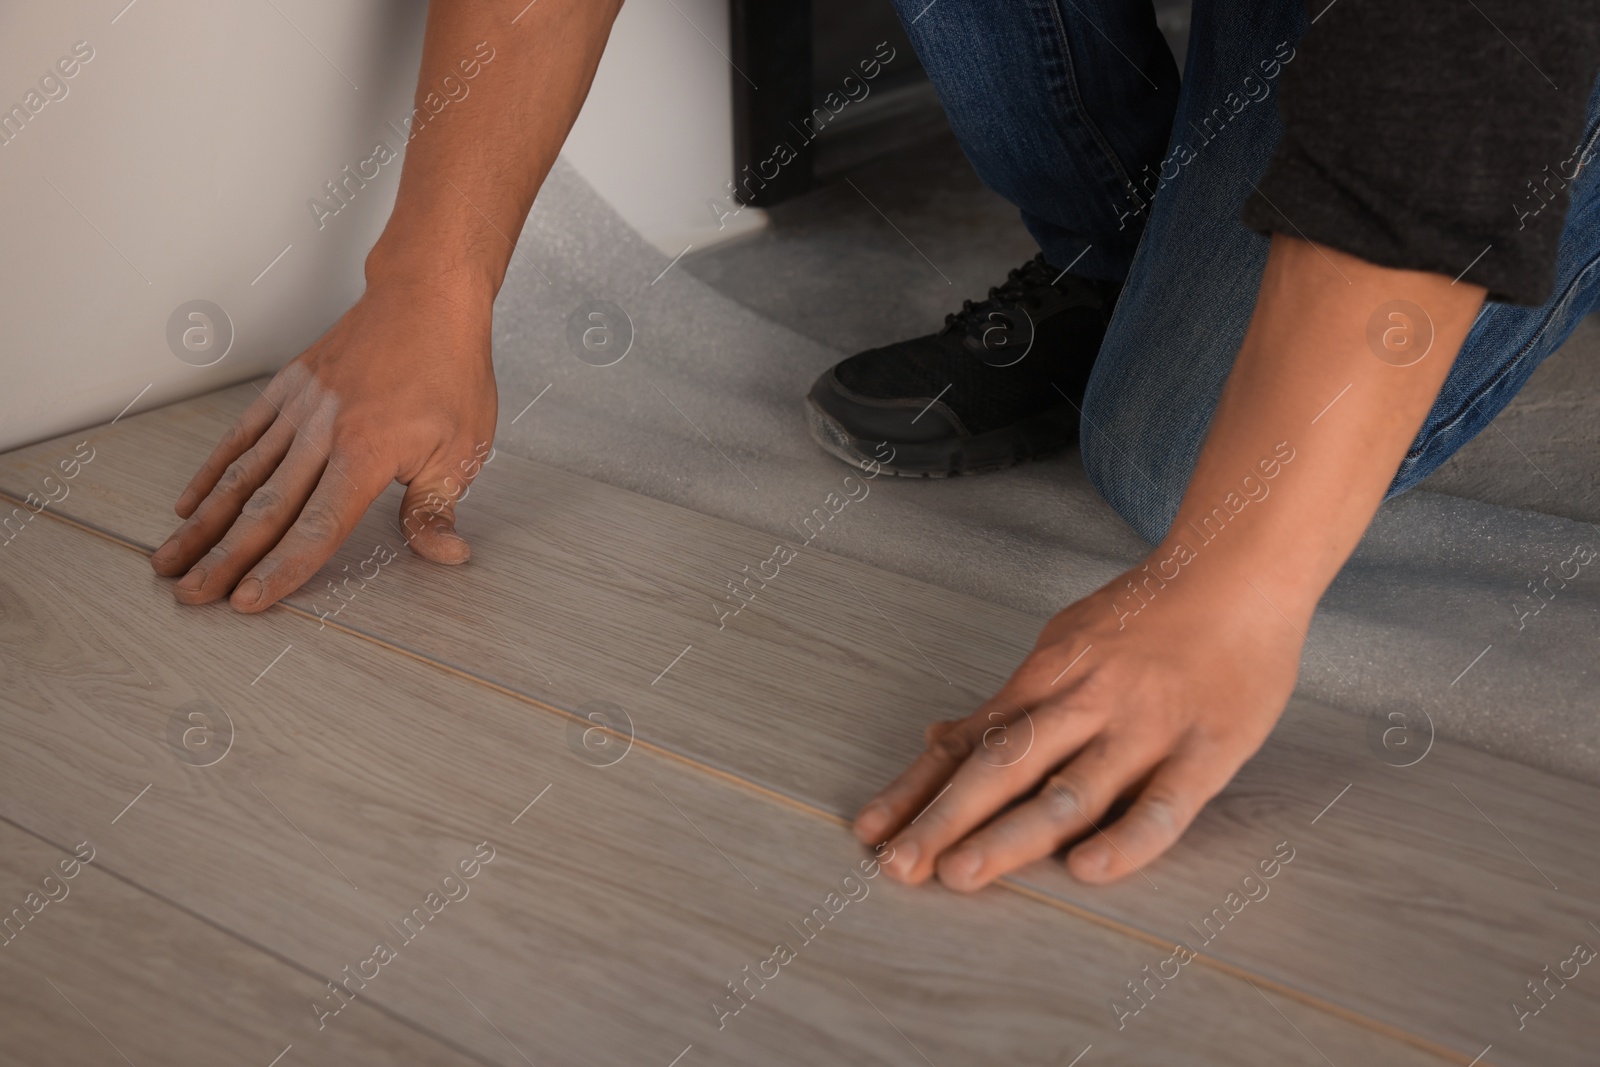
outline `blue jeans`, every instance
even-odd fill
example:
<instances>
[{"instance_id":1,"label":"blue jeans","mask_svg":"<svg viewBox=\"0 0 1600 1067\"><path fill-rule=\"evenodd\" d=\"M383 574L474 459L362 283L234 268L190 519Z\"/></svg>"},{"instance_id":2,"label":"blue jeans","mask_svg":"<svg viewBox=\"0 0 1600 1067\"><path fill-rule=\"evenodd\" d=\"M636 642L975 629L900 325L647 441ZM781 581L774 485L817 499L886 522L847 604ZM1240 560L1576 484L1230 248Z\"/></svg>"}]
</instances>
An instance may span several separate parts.
<instances>
[{"instance_id":1,"label":"blue jeans","mask_svg":"<svg viewBox=\"0 0 1600 1067\"><path fill-rule=\"evenodd\" d=\"M1090 380L1082 408L1081 449L1090 483L1151 544L1163 538L1178 508L1254 307L1270 241L1241 224L1239 212L1282 135L1275 88L1309 19L1300 0L1195 0L1182 83L1146 0L895 0L904 23L966 154L983 182L1015 204L1050 263L1089 277L1126 281ZM1394 477L1390 497L1417 484L1489 423L1515 395L1544 358L1560 346L1600 294L1600 166L1585 167L1572 185L1552 297L1540 308L1488 302L1479 314L1430 413ZM1600 135L1599 88L1590 98L1585 133L1573 159L1585 158Z\"/></svg>"}]
</instances>

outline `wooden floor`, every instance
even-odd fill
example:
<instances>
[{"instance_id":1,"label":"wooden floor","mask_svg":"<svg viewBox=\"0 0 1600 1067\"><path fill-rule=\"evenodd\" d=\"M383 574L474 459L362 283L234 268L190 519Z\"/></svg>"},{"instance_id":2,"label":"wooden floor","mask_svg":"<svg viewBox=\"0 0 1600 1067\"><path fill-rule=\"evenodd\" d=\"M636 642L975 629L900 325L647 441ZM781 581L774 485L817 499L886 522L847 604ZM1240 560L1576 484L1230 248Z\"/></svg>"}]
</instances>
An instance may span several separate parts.
<instances>
[{"instance_id":1,"label":"wooden floor","mask_svg":"<svg viewBox=\"0 0 1600 1067\"><path fill-rule=\"evenodd\" d=\"M844 820L916 751L925 722L968 712L1029 648L1041 621L807 548L722 627L712 603L773 551L771 537L499 453L474 487L462 521L476 556L457 570L417 563L404 550L343 602L328 589L383 546L400 549L391 493L316 581L261 617L179 607L145 559L172 529L171 500L252 391L247 385L0 457L0 490L19 508L0 554L0 860L0 1064L376 1063L699 1064L1594 1064L1600 1035L1600 972L1568 962L1579 944L1600 947L1600 791L1437 741L1416 766L1395 769L1373 755L1362 719L1302 702L1173 853L1123 885L1087 890L1050 860L972 898L867 877ZM1133 1017L1112 1008L1235 890L1241 877L1286 842L1294 851L1265 898L1248 905ZM57 466L84 440L95 457L64 483ZM781 942L794 951L773 978L750 978ZM60 498L28 520L27 493Z\"/></svg>"}]
</instances>

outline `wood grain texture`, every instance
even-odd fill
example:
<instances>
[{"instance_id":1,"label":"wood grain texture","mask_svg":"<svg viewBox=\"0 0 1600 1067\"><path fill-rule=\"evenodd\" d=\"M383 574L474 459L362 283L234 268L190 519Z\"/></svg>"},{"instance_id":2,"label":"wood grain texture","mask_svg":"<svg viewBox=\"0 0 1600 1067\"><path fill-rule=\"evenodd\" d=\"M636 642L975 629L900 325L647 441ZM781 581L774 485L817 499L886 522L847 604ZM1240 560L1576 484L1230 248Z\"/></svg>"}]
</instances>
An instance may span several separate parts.
<instances>
[{"instance_id":1,"label":"wood grain texture","mask_svg":"<svg viewBox=\"0 0 1600 1067\"><path fill-rule=\"evenodd\" d=\"M832 814L846 817L914 754L926 722L967 713L1029 648L1041 621L827 555L811 545L719 630L711 605L724 582L769 557L767 536L502 454L486 470L463 509L462 529L476 545L471 565L445 570L401 556L348 602L337 623L568 711L607 701L626 709L639 737ZM1600 792L1439 741L1417 767L1392 769L1369 751L1362 720L1296 700L1269 742L1170 855L1139 877L1102 891L1076 885L1053 861L1032 866L1018 882L1158 939L1195 938L1190 932L1280 840L1299 850L1268 900L1250 906L1203 950L1212 962L1254 974L1452 1049L1465 1063L1492 1042L1491 1063L1575 1063L1600 984L1575 981L1522 1029L1511 1006L1546 964L1557 966L1585 936L1600 879L1600 837L1591 820ZM168 503L253 390L245 386L0 458L0 488L15 495L37 487L51 464L87 436L98 452L54 510L153 550L173 527ZM353 541L294 602L306 610L332 610L325 580L353 571L379 541L398 547L393 494L371 511ZM1318 812L1348 784L1352 788L1321 818Z\"/></svg>"},{"instance_id":2,"label":"wood grain texture","mask_svg":"<svg viewBox=\"0 0 1600 1067\"><path fill-rule=\"evenodd\" d=\"M1197 822L1179 849L1141 877L1101 889L1079 885L1057 864L1034 864L1017 880L1281 981L1326 992L1385 1021L1432 1037L1470 1058L1492 1044L1487 1061L1514 1064L1582 1064L1592 1059L1600 1008L1600 982L1589 982L1587 966L1535 1017L1520 1019L1512 1004L1540 1005L1525 984L1558 967L1580 942L1600 949L1600 846L1594 824L1596 790L1442 742L1412 768L1389 767L1368 751L1363 720L1297 703L1267 746ZM1259 903L1248 903L1214 938L1202 924L1242 880L1283 839L1298 851Z\"/></svg>"},{"instance_id":3,"label":"wood grain texture","mask_svg":"<svg viewBox=\"0 0 1600 1067\"><path fill-rule=\"evenodd\" d=\"M1263 1062L1442 1063L1414 1048L1209 969L1191 968L1161 991L1137 1024L1119 1030L1107 1002L1150 958L1150 946L1006 889L966 899L870 879L862 899L835 907L827 900L865 856L845 830L787 802L638 745L609 767L593 767L570 742L567 719L282 609L243 619L220 605L194 611L172 603L140 555L59 522L10 547L0 574L0 722L0 814L54 841L96 840L96 866L314 975L333 978L386 944L394 951L356 997L494 1063L667 1064L692 1044L684 1063L1064 1064L1092 1044L1092 1063L1240 1063L1241 1049ZM720 1030L711 1004L784 940L798 953ZM233 739L186 745L171 724L196 699L226 711ZM494 855L452 890L442 878L486 843ZM817 906L836 912L808 942L791 929ZM394 924L418 905L433 913L405 940ZM341 1012L312 1041L340 1033L351 1020ZM433 907L426 894L444 889L460 897ZM211 975L226 1002L226 974Z\"/></svg>"},{"instance_id":4,"label":"wood grain texture","mask_svg":"<svg viewBox=\"0 0 1600 1067\"><path fill-rule=\"evenodd\" d=\"M406 1023L359 1004L338 1031L319 1035L304 1004L323 990L317 978L231 936L105 872L94 849L74 854L77 841L57 846L0 821L0 900L6 909L23 906L29 918L12 922L0 946L0 1065L7 1067L97 1067L126 1060L139 1066L229 1062L263 1067L283 1053L284 1064L393 1064L460 1065L478 1062ZM77 854L96 857L87 864L76 863Z\"/></svg>"}]
</instances>

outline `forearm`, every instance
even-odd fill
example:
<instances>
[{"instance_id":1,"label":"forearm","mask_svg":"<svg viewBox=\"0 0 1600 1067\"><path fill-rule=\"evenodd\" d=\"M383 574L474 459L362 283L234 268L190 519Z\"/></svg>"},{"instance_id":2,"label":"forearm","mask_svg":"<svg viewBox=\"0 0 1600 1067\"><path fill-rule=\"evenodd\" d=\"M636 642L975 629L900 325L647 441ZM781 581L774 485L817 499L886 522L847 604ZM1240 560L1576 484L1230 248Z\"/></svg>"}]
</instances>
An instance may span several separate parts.
<instances>
[{"instance_id":1,"label":"forearm","mask_svg":"<svg viewBox=\"0 0 1600 1067\"><path fill-rule=\"evenodd\" d=\"M1381 268L1326 247L1275 236L1254 315L1173 526L1151 557L1165 577L1178 568L1206 575L1222 595L1256 595L1238 581L1244 577L1302 632L1318 601L1365 531L1436 396L1483 300L1485 290L1435 274ZM1424 309L1434 333L1425 357L1405 367L1405 350L1381 359L1369 341L1369 323L1382 306L1401 299ZM1404 330L1404 321L1380 316L1379 329ZM1419 323L1410 343L1427 329Z\"/></svg>"},{"instance_id":2,"label":"forearm","mask_svg":"<svg viewBox=\"0 0 1600 1067\"><path fill-rule=\"evenodd\" d=\"M395 208L365 267L369 285L393 281L441 286L491 302L500 286L522 224L584 101L621 0L435 0L429 8L423 58L414 102L416 122L407 145Z\"/></svg>"}]
</instances>

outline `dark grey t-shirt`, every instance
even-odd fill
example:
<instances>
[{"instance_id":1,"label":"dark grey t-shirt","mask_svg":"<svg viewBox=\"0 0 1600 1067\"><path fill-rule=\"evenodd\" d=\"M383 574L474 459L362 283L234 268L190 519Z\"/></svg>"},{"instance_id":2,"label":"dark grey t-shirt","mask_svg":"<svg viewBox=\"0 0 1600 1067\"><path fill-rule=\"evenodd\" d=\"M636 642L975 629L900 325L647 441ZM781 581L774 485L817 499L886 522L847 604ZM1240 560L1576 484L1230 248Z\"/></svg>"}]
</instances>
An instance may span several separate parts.
<instances>
[{"instance_id":1,"label":"dark grey t-shirt","mask_svg":"<svg viewBox=\"0 0 1600 1067\"><path fill-rule=\"evenodd\" d=\"M1434 272L1484 285L1492 299L1537 306L1551 295L1558 242L1569 203L1568 187L1597 150L1585 121L1586 105L1600 65L1600 3L1563 0L1337 0L1310 0L1309 9L1316 20L1299 45L1300 58L1284 72L1279 105L1286 129L1267 172L1242 212L1245 223L1256 230L1305 237L1385 266Z\"/></svg>"}]
</instances>

